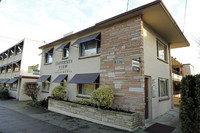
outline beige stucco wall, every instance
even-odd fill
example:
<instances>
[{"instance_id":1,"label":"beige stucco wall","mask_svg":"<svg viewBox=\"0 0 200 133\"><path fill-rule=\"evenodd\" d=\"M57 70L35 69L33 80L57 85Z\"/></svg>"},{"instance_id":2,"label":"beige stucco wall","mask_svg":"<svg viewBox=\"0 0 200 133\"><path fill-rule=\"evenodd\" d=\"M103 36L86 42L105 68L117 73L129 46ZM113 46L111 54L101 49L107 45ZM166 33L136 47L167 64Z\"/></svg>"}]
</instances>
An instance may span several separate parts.
<instances>
[{"instance_id":1,"label":"beige stucco wall","mask_svg":"<svg viewBox=\"0 0 200 133\"><path fill-rule=\"evenodd\" d=\"M157 59L157 47L156 40L158 39L167 45L169 44L164 40L151 29L148 26L144 25L143 33L144 43L144 75L146 76L150 76L150 82L149 95L149 99L150 109L152 109L150 116L152 116L152 118L154 118L160 115L161 115L167 111L171 108L171 83L170 68L169 61L170 63L170 58L169 47L167 47L167 63ZM158 84L158 80L159 78L163 78L168 79L168 94L170 99L168 100L160 101L160 102L158 101L162 99L159 97Z\"/></svg>"},{"instance_id":2,"label":"beige stucco wall","mask_svg":"<svg viewBox=\"0 0 200 133\"><path fill-rule=\"evenodd\" d=\"M69 58L67 59L62 59L62 50L56 51L56 48L63 44L68 43L66 42L62 42L64 43L54 46L53 57L53 59L52 64L46 64L44 63L45 59L45 55L41 55L42 57L40 73L40 76L45 75L51 75L51 81L49 93L45 92L42 92L42 84L43 83L39 82L38 83L40 87L40 91L38 99L41 100L50 96L51 92L55 86L60 85L59 83L52 83L58 75L63 74L68 74L67 83L67 88L66 86L67 92L67 96L69 99L70 100L77 99L77 84L71 84L68 83L72 78L75 74L84 73L99 73L100 71L100 56L98 55L94 57L89 58L85 58L79 59L79 48L75 47L74 47L70 45L69 52ZM59 61L68 61L72 63L67 63L67 68L61 69L58 67L63 65L56 65L57 62L61 62ZM79 38L72 40L71 39L71 44L77 40ZM84 35L87 36L95 33L90 33L92 34L88 34ZM78 37L81 38L85 36L83 36Z\"/></svg>"},{"instance_id":3,"label":"beige stucco wall","mask_svg":"<svg viewBox=\"0 0 200 133\"><path fill-rule=\"evenodd\" d=\"M28 78L21 78L20 80L20 84L19 85L20 89L18 89L18 93L19 99L18 97L19 101L31 100L31 97L30 97L25 94L24 93L24 88L25 90L24 85L26 82L36 82L37 80L38 79Z\"/></svg>"},{"instance_id":4,"label":"beige stucco wall","mask_svg":"<svg viewBox=\"0 0 200 133\"><path fill-rule=\"evenodd\" d=\"M43 45L44 45L44 43L28 39L24 39L23 44L23 49L22 53L15 55L2 61L0 61L0 64L3 65L16 61L21 60L21 64L20 71L14 72L4 73L0 73L0 79L7 79L5 78L11 79L16 77L29 76L35 77L32 73L28 73L28 66L30 66L38 64L40 65L41 60L41 56L39 55L41 52L41 50L37 48L39 47ZM10 90L9 88L9 93L11 97L21 100L30 100L30 98L23 94L23 85L26 80L22 80L21 82L21 77L18 81L18 86L16 91ZM33 78L34 79L29 79L26 81L31 82L29 81L33 82L37 80ZM40 77L38 76L36 76L36 77ZM17 43L16 45L18 45Z\"/></svg>"}]
</instances>

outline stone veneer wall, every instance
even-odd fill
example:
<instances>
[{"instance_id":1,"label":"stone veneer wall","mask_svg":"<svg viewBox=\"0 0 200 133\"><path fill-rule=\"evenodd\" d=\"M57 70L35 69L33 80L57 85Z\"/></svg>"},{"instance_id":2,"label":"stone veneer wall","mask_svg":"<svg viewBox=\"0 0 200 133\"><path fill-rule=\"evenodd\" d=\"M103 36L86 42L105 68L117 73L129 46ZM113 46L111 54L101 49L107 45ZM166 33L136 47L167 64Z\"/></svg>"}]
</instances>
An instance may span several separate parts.
<instances>
[{"instance_id":1,"label":"stone veneer wall","mask_svg":"<svg viewBox=\"0 0 200 133\"><path fill-rule=\"evenodd\" d=\"M128 20L117 23L106 28L101 31L101 48L100 79L100 86L107 86L111 87L114 91L114 95L115 97L113 107L114 108L120 109L133 112L140 112L140 117L144 124L145 101L144 100L144 63L143 58L144 60L143 39L142 34L143 24L142 20L140 16ZM138 59L141 58L140 68L140 72L136 72L132 71L132 59Z\"/></svg>"},{"instance_id":2,"label":"stone veneer wall","mask_svg":"<svg viewBox=\"0 0 200 133\"><path fill-rule=\"evenodd\" d=\"M66 115L90 121L96 123L104 125L121 129L131 131L135 130L139 125L139 117L138 113L127 113L112 111L99 109L92 107L84 105L77 104L68 102L55 100L53 99L49 99L49 101L48 110L49 110Z\"/></svg>"}]
</instances>

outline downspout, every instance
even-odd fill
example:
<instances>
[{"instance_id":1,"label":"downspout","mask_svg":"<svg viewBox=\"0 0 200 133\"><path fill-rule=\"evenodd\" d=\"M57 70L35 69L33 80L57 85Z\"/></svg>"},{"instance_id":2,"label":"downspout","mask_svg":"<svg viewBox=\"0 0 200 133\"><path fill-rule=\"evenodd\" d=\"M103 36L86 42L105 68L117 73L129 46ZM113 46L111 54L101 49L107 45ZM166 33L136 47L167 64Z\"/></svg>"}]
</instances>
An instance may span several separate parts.
<instances>
[{"instance_id":1,"label":"downspout","mask_svg":"<svg viewBox=\"0 0 200 133\"><path fill-rule=\"evenodd\" d=\"M170 78L170 82L171 96L171 109L175 108L174 107L173 100L174 102L173 97L173 88L172 75L172 70L171 57L170 44L168 45L169 49L168 48L169 55L169 68Z\"/></svg>"}]
</instances>

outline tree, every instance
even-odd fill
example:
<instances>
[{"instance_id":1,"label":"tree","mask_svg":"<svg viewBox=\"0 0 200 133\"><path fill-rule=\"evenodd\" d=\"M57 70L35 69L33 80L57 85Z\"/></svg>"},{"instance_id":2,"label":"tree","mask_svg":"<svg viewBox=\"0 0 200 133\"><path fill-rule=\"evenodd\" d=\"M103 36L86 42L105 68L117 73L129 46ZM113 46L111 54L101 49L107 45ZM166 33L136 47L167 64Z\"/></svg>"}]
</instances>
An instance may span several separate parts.
<instances>
[{"instance_id":1,"label":"tree","mask_svg":"<svg viewBox=\"0 0 200 133\"><path fill-rule=\"evenodd\" d=\"M37 98L37 97L39 90L38 83L36 82L26 82L24 85L24 89L25 87L24 93L32 98L32 100L36 100Z\"/></svg>"}]
</instances>

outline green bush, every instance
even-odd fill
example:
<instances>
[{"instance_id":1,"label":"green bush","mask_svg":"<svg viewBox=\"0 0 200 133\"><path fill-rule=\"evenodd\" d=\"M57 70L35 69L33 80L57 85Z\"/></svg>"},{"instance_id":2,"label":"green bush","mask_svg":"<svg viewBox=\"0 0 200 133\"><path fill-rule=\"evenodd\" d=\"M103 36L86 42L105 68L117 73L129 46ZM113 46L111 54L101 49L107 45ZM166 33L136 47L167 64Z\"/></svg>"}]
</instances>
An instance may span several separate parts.
<instances>
[{"instance_id":1,"label":"green bush","mask_svg":"<svg viewBox=\"0 0 200 133\"><path fill-rule=\"evenodd\" d=\"M184 77L181 82L181 95L180 112L181 130L182 133L199 133L200 129L200 91L200 75L193 76L189 75L189 76Z\"/></svg>"},{"instance_id":2,"label":"green bush","mask_svg":"<svg viewBox=\"0 0 200 133\"><path fill-rule=\"evenodd\" d=\"M90 98L92 103L98 107L99 108L110 108L112 105L114 97L113 92L113 90L112 89L108 87L103 86L97 89L98 90L93 91Z\"/></svg>"},{"instance_id":3,"label":"green bush","mask_svg":"<svg viewBox=\"0 0 200 133\"><path fill-rule=\"evenodd\" d=\"M66 94L65 87L61 86L57 86L52 90L51 94L52 98L58 100L65 100L66 96Z\"/></svg>"},{"instance_id":4,"label":"green bush","mask_svg":"<svg viewBox=\"0 0 200 133\"><path fill-rule=\"evenodd\" d=\"M0 91L4 89L4 87L0 87Z\"/></svg>"},{"instance_id":5,"label":"green bush","mask_svg":"<svg viewBox=\"0 0 200 133\"><path fill-rule=\"evenodd\" d=\"M90 105L91 104L90 101L86 100L82 100L76 99L72 101L72 102L84 105Z\"/></svg>"},{"instance_id":6,"label":"green bush","mask_svg":"<svg viewBox=\"0 0 200 133\"><path fill-rule=\"evenodd\" d=\"M9 94L8 89L2 89L4 90L0 90L0 98L3 99L8 99L9 98Z\"/></svg>"}]
</instances>

